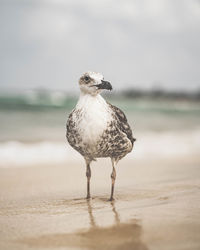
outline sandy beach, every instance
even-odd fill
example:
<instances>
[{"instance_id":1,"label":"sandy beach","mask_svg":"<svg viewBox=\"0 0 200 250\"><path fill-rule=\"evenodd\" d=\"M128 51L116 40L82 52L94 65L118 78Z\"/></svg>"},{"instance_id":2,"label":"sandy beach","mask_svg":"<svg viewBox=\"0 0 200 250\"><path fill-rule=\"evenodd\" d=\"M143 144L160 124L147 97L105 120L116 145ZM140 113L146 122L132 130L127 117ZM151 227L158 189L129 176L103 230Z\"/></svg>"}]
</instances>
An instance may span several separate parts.
<instances>
[{"instance_id":1,"label":"sandy beach","mask_svg":"<svg viewBox=\"0 0 200 250\"><path fill-rule=\"evenodd\" d=\"M108 249L129 249L140 250L153 249L164 250L172 249L177 250L182 249L195 250L200 249L200 161L198 155L191 158L170 159L144 160L133 160L125 159L120 162L117 168L117 178L114 202L108 202L110 191L110 174L111 168L109 159L102 159L92 165L91 189L93 198L89 201L85 200L86 184L84 162L74 163L69 162L65 165L59 165L37 166L17 168L0 168L0 249L4 250L11 249Z\"/></svg>"}]
</instances>

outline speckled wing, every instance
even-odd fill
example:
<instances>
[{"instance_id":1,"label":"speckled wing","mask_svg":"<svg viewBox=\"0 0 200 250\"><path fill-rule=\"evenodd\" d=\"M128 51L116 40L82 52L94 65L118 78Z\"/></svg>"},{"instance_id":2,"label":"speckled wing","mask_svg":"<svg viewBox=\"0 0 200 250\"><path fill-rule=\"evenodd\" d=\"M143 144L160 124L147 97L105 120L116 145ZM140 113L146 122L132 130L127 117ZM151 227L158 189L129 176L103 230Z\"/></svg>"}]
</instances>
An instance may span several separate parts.
<instances>
[{"instance_id":1,"label":"speckled wing","mask_svg":"<svg viewBox=\"0 0 200 250\"><path fill-rule=\"evenodd\" d=\"M81 138L78 132L76 124L73 118L73 114L78 111L74 110L70 113L70 114L67 121L66 128L67 129L66 133L66 137L70 145L81 154L84 155L84 153L81 146Z\"/></svg>"},{"instance_id":2,"label":"speckled wing","mask_svg":"<svg viewBox=\"0 0 200 250\"><path fill-rule=\"evenodd\" d=\"M73 120L73 115L74 109L69 115L66 126L66 136L67 140L72 147L75 143L75 139L74 134L76 128L75 123Z\"/></svg>"},{"instance_id":3,"label":"speckled wing","mask_svg":"<svg viewBox=\"0 0 200 250\"><path fill-rule=\"evenodd\" d=\"M125 133L130 141L131 141L132 145L133 145L135 140L137 139L133 138L132 131L125 115L122 110L121 110L117 107L109 103L108 103L110 107L113 111L113 115L117 123L118 128L124 133Z\"/></svg>"}]
</instances>

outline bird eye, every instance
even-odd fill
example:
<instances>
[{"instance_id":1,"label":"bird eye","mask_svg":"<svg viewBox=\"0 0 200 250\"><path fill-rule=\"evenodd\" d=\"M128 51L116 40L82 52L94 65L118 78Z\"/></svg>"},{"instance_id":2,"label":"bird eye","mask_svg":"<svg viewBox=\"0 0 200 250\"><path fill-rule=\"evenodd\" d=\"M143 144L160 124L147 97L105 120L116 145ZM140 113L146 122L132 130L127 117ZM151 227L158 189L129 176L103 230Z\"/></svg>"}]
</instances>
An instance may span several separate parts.
<instances>
[{"instance_id":1,"label":"bird eye","mask_svg":"<svg viewBox=\"0 0 200 250\"><path fill-rule=\"evenodd\" d=\"M87 83L88 82L90 78L87 76L85 76L84 79Z\"/></svg>"}]
</instances>

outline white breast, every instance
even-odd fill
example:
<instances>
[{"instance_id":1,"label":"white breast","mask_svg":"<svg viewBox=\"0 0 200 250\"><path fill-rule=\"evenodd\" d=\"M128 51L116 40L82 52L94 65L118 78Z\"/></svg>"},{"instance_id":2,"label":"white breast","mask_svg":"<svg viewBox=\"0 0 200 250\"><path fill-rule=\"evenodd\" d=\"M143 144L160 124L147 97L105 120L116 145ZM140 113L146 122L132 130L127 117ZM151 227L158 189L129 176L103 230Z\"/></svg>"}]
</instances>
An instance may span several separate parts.
<instances>
[{"instance_id":1,"label":"white breast","mask_svg":"<svg viewBox=\"0 0 200 250\"><path fill-rule=\"evenodd\" d=\"M108 124L112 119L111 113L108 105L104 99L99 95L95 96L87 95L81 95L76 107L76 110L80 110L81 114L78 120L77 121L77 127L82 138L84 143L92 145L95 144L100 136L102 135L104 130L106 129Z\"/></svg>"}]
</instances>

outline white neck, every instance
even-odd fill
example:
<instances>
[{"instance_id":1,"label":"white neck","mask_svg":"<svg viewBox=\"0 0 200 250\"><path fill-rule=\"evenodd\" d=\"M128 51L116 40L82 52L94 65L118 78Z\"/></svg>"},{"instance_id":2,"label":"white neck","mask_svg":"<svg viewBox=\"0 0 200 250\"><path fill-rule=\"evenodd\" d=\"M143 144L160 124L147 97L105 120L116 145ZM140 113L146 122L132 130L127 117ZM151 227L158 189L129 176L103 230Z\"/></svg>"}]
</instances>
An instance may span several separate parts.
<instances>
[{"instance_id":1,"label":"white neck","mask_svg":"<svg viewBox=\"0 0 200 250\"><path fill-rule=\"evenodd\" d=\"M107 104L103 97L99 94L98 94L94 96L90 94L88 94L81 92L80 95L76 108L78 109L79 108L84 108L82 107L87 106L87 108L91 108L91 105L93 105L95 109L97 105L104 105L100 108L106 107L104 106L107 106Z\"/></svg>"}]
</instances>

